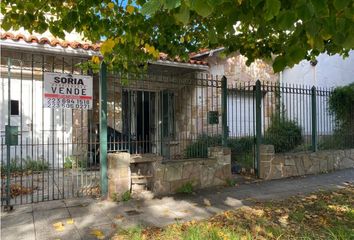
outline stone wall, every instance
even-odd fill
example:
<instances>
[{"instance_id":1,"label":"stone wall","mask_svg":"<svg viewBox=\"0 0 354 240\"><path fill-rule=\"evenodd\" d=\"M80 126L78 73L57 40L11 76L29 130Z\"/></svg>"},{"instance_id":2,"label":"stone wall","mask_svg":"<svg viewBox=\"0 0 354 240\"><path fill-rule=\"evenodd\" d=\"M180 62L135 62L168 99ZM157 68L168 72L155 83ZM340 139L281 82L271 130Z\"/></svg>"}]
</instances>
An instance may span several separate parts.
<instances>
[{"instance_id":1,"label":"stone wall","mask_svg":"<svg viewBox=\"0 0 354 240\"><path fill-rule=\"evenodd\" d=\"M169 161L163 161L161 156L150 154L136 155L132 155L128 153L108 153L108 195L110 199L121 196L125 192L131 190L133 176L144 178L144 175L152 175L152 179L149 182L150 189L154 194L161 195L173 193L177 192L180 187L187 183L192 183L194 189L198 189L225 184L226 180L231 178L231 152L229 148L217 147L212 147L208 149L209 157L205 159L192 159ZM141 165L147 164L145 167Z\"/></svg>"},{"instance_id":2,"label":"stone wall","mask_svg":"<svg viewBox=\"0 0 354 240\"><path fill-rule=\"evenodd\" d=\"M329 150L314 152L305 152L291 153L275 154L273 145L260 145L260 178L268 180L273 179L277 179L295 176L300 176L310 174L314 174L354 167L354 149L338 150Z\"/></svg>"},{"instance_id":3,"label":"stone wall","mask_svg":"<svg viewBox=\"0 0 354 240\"><path fill-rule=\"evenodd\" d=\"M231 178L231 152L229 148L216 147L208 148L208 153L209 157L206 159L190 159L174 161L168 161L164 162L160 161L154 164L154 169L153 192L159 195L164 194L174 193L185 184L190 182L195 189L221 185L225 184L226 180Z\"/></svg>"}]
</instances>

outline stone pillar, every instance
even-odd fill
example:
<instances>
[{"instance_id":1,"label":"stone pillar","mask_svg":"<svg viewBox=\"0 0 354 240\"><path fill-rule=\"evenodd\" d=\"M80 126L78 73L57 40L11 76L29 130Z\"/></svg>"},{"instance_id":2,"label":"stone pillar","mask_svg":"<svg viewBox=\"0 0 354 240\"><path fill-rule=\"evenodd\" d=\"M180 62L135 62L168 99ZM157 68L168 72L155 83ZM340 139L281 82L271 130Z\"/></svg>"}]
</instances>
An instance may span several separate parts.
<instances>
[{"instance_id":1,"label":"stone pillar","mask_svg":"<svg viewBox=\"0 0 354 240\"><path fill-rule=\"evenodd\" d=\"M127 191L130 191L131 187L131 183L130 160L130 153L121 152L119 153L110 153L107 155L108 167L108 199L112 199L115 195L119 197L120 196Z\"/></svg>"},{"instance_id":2,"label":"stone pillar","mask_svg":"<svg viewBox=\"0 0 354 240\"><path fill-rule=\"evenodd\" d=\"M214 178L215 177L216 177L222 180L226 180L231 178L232 177L231 168L231 149L226 147L209 147L208 150L208 158L215 158L217 162L216 170Z\"/></svg>"},{"instance_id":3,"label":"stone pillar","mask_svg":"<svg viewBox=\"0 0 354 240\"><path fill-rule=\"evenodd\" d=\"M265 145L261 144L260 147L260 160L259 173L259 177L262 179L266 179L268 178L272 168L272 161L274 157L275 152L274 147L273 145Z\"/></svg>"}]
</instances>

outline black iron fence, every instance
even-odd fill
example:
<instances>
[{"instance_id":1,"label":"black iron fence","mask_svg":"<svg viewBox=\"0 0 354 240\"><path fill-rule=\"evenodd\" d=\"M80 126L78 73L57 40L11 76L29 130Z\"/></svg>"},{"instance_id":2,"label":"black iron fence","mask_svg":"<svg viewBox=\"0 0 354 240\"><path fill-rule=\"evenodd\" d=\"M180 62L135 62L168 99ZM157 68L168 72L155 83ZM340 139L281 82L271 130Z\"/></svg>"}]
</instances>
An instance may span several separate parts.
<instances>
[{"instance_id":1,"label":"black iron fence","mask_svg":"<svg viewBox=\"0 0 354 240\"><path fill-rule=\"evenodd\" d=\"M100 189L99 160L92 151L94 146L99 144L93 141L90 131L93 127L92 122L93 114L92 110L44 108L43 91L43 80L45 72L51 72L71 74L85 74L77 64L87 61L86 58L44 54L29 52L14 52L2 48L0 90L0 128L1 138L0 142L1 178L1 205L8 205L22 204L88 195L100 195ZM14 132L9 131L12 136L6 136L8 126L12 126ZM6 142L10 139L15 140L11 144Z\"/></svg>"},{"instance_id":2,"label":"black iron fence","mask_svg":"<svg viewBox=\"0 0 354 240\"><path fill-rule=\"evenodd\" d=\"M260 82L227 82L227 78L221 78L200 72L154 71L142 74L111 74L100 79L101 88L105 78L108 91L98 92L98 77L93 80L93 110L45 109L42 102L43 74L48 71L65 73L84 74L76 64L87 60L79 58L72 58L21 53L17 58L4 55L1 59L1 106L1 191L5 201L10 199L11 204L19 204L93 194L97 194L108 185L101 180L108 177L102 169L106 169L106 158L103 152L125 151L134 154L153 154L162 155L165 160L172 160L208 157L208 146L223 146L231 148L232 168L234 172L238 172L243 168L258 169L259 148L260 144L273 144L277 153L304 151L316 151L325 149L354 148L354 134L352 130L346 131L329 108L329 100L334 90L307 86ZM18 126L17 145L11 146L5 143L5 127L10 120L10 125ZM100 130L105 129L106 135L100 134ZM106 110L102 103L107 104Z\"/></svg>"}]
</instances>

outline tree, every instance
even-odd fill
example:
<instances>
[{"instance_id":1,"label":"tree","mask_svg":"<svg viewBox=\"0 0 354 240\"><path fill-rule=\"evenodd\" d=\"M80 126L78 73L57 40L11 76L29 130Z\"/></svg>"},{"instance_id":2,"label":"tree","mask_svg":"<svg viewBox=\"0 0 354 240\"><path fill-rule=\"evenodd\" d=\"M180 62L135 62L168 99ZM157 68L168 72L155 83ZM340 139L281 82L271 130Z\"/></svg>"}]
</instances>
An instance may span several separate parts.
<instances>
[{"instance_id":1,"label":"tree","mask_svg":"<svg viewBox=\"0 0 354 240\"><path fill-rule=\"evenodd\" d=\"M48 30L58 37L64 37L64 30L69 32L73 30L83 34L87 39L95 42L103 40L101 52L105 59L115 67L127 69L145 63L150 59L157 58L161 50L171 57L177 56L182 59L188 58L188 54L203 48L225 47L225 54L238 51L248 58L247 64L251 63L256 59L264 59L273 60L273 67L276 72L280 71L287 66L291 67L303 59L313 60L318 54L325 52L332 55L337 53L345 57L354 46L354 0L111 0L67 0L63 1L51 0L2 0L1 9L4 16L2 27L6 30L12 28L16 29L20 27L41 33Z\"/></svg>"}]
</instances>

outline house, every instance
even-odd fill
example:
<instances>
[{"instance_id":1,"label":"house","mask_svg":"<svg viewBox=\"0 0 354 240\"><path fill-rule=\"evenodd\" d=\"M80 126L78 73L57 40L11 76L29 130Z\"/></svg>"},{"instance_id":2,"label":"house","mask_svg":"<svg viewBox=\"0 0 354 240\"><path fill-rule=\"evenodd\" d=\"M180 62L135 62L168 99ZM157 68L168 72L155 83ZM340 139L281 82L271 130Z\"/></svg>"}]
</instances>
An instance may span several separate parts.
<instances>
[{"instance_id":1,"label":"house","mask_svg":"<svg viewBox=\"0 0 354 240\"><path fill-rule=\"evenodd\" d=\"M13 158L21 157L42 158L48 156L47 161L56 165L62 166L67 155L75 155L81 151L86 152L87 144L96 142L88 132L95 131L98 123L98 76L93 74L93 86L94 104L93 109L88 111L52 109L43 107L43 73L48 71L79 74L86 74L76 65L88 60L95 55L99 55L99 45L77 41L80 36L68 36L68 40L59 40L54 38L47 33L43 35L30 34L22 30L18 32L2 32L1 37L1 47L2 53L1 60L1 128L2 144L4 144L5 129L8 119L8 106L10 106L10 124L19 127L20 145L27 147L14 148L15 153L11 154ZM179 157L182 153L170 153L170 148L181 149L179 141L195 138L203 129L209 128L203 118L203 111L219 108L218 99L211 96L218 91L216 86L203 89L209 81L217 84L217 79L209 79L203 73L208 71L208 65L202 61L191 60L187 62L170 61L165 54L161 54L160 60L149 64L148 72L144 75L139 74L127 76L118 74L110 74L108 81L108 125L111 130L111 151L120 150L116 147L127 147L138 153L152 153L161 154L169 157L173 154L174 158ZM122 85L123 79L128 79L128 85ZM68 145L67 149L61 149L60 144ZM2 151L3 160L6 156L6 151ZM119 140L121 144L113 144ZM11 78L11 87L8 85ZM212 126L215 130L218 126Z\"/></svg>"},{"instance_id":2,"label":"house","mask_svg":"<svg viewBox=\"0 0 354 240\"><path fill-rule=\"evenodd\" d=\"M80 36L74 33L69 34L65 40L57 39L48 33L40 34L31 34L22 30L1 33L1 77L0 94L1 166L6 166L8 160L16 166L22 167L31 161L44 164L51 170L44 173L37 190L37 201L87 194L97 187L100 176L98 171L99 165L99 141L98 137L99 111L99 76L91 72L85 72L78 66L93 57L99 55L99 45L82 41ZM219 140L223 130L221 117L222 107L222 80L206 61L192 58L186 62L170 59L162 53L159 60L149 63L148 71L144 73L109 73L107 79L108 90L107 99L108 152L124 152L138 157L140 163L144 159L177 160L188 158L206 158L210 155L216 154L209 164L205 165L203 161L196 161L197 167L183 162L177 163L172 161L173 166L154 164L154 188L158 192L173 192L192 177L196 179L194 184L201 187L221 184L231 174L230 161L221 156L231 156L226 151L214 149L208 153L208 144L200 140L200 136L208 136ZM62 73L65 79L74 76L92 76L92 109L86 110L74 108L48 108L48 103L44 102L44 79L47 72ZM243 107L244 117L250 112L249 116L240 118L241 115L235 115L241 125L233 126L230 121L231 133L239 131L240 135L254 135L253 127L250 122L253 117L253 111ZM228 100L230 106L239 101L247 102L251 109L253 82L242 87L244 95L241 99L237 96ZM17 126L17 144L10 146L5 143L5 125ZM276 77L255 68L229 69L254 79L254 74L265 74L258 77L268 76L270 80ZM150 168L138 167L134 168L137 172L129 172L129 176L136 174L142 169L147 176ZM27 185L31 185L37 175L21 179ZM158 174L172 169L178 169L170 174ZM245 59L235 57L233 65ZM264 63L259 63L259 67L268 67ZM222 145L219 141L213 145ZM230 77L229 83L235 80ZM72 169L70 173L65 169Z\"/></svg>"}]
</instances>

